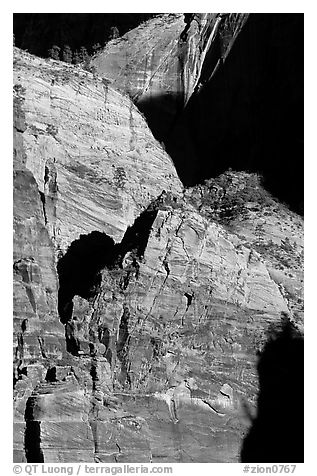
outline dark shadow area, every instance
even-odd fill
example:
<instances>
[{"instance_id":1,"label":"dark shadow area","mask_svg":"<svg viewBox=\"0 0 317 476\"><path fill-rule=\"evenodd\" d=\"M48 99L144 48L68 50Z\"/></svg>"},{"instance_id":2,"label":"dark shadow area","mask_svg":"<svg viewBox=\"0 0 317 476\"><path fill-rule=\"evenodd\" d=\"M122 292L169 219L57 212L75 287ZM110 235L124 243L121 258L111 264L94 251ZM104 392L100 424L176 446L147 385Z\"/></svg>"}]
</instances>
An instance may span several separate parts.
<instances>
[{"instance_id":1,"label":"dark shadow area","mask_svg":"<svg viewBox=\"0 0 317 476\"><path fill-rule=\"evenodd\" d=\"M142 258L146 249L152 226L158 212L157 204L154 202L150 206L137 217L131 227L128 227L120 244L116 245L116 256L115 263L122 267L122 260L125 254L130 251L134 251L137 258Z\"/></svg>"},{"instance_id":2,"label":"dark shadow area","mask_svg":"<svg viewBox=\"0 0 317 476\"><path fill-rule=\"evenodd\" d=\"M155 137L165 143L167 152L171 155L180 178L185 186L193 186L209 178L217 176L230 168L237 171L257 172L263 176L263 182L266 189L296 212L303 213L303 138L304 128L303 107L304 87L303 14L251 14L234 43L227 57L223 62L221 42L217 37L204 62L200 79L201 86L192 96L184 110L176 114L173 125L171 120L166 121L169 102L167 97L152 97L138 105L145 115ZM171 113L176 112L171 104ZM217 64L217 69L209 80Z\"/></svg>"},{"instance_id":3,"label":"dark shadow area","mask_svg":"<svg viewBox=\"0 0 317 476\"><path fill-rule=\"evenodd\" d=\"M86 299L92 298L96 293L101 282L101 276L100 271L106 266L112 264L115 245L113 239L101 232L95 231L87 235L81 235L80 238L72 243L67 252L58 262L57 268L59 279L58 309L61 322L65 324L71 319L73 306L72 299L76 295Z\"/></svg>"},{"instance_id":4,"label":"dark shadow area","mask_svg":"<svg viewBox=\"0 0 317 476\"><path fill-rule=\"evenodd\" d=\"M57 382L56 373L56 367L52 367L47 370L47 371L45 379L48 382Z\"/></svg>"},{"instance_id":5,"label":"dark shadow area","mask_svg":"<svg viewBox=\"0 0 317 476\"><path fill-rule=\"evenodd\" d=\"M217 176L230 168L237 171L259 172L262 176L265 188L296 212L303 213L303 159L304 145L303 141L304 123L303 117L304 77L304 15L299 13L263 14L251 14L236 39L227 57L223 58L226 38L217 33L211 49L206 55L199 80L200 86L192 96L184 110L182 92L184 66L183 49L185 42L179 41L179 94L169 93L134 100L144 114L155 137L164 143L175 164L179 175L185 186L193 186L209 178ZM46 56L48 48L53 44L69 44L72 49L77 49L84 43L89 46L97 42L103 44L112 25L117 24L120 35L156 14L14 14L14 29L17 45L41 56Z\"/></svg>"},{"instance_id":6,"label":"dark shadow area","mask_svg":"<svg viewBox=\"0 0 317 476\"><path fill-rule=\"evenodd\" d=\"M124 290L129 284L130 275L138 276L139 265L138 260L143 257L148 241L153 223L157 215L158 205L160 201L160 197L144 211L135 220L132 226L127 228L121 243L115 244L113 239L104 233L95 231L87 235L82 235L70 245L65 255L58 261L57 268L59 278L58 309L60 320L65 326L66 350L74 355L78 355L80 344L76 337L78 324L75 315L73 318L73 297L77 295L87 300L93 299L100 290L102 279L101 271L106 268L111 269L122 269L124 256L130 251L132 255L132 264L122 278L121 286ZM46 376L47 381L54 378L54 370ZM106 335L99 336L107 342Z\"/></svg>"},{"instance_id":7,"label":"dark shadow area","mask_svg":"<svg viewBox=\"0 0 317 476\"><path fill-rule=\"evenodd\" d=\"M34 397L30 396L28 399L26 404L25 415L26 426L24 438L24 443L26 459L28 463L44 463L44 458L43 453L41 449L40 422L33 419Z\"/></svg>"},{"instance_id":8,"label":"dark shadow area","mask_svg":"<svg viewBox=\"0 0 317 476\"><path fill-rule=\"evenodd\" d=\"M126 253L130 251L134 251L136 257L141 258L145 251L152 226L157 214L156 201L136 218L134 224L127 229L121 243L115 244L113 239L104 233L94 231L87 235L81 235L79 239L72 242L66 253L58 262L57 268L59 279L58 309L61 322L65 324L71 319L73 306L72 299L76 295L88 300L94 297L99 290L101 282L101 270L105 268L122 267L122 261Z\"/></svg>"},{"instance_id":9,"label":"dark shadow area","mask_svg":"<svg viewBox=\"0 0 317 476\"><path fill-rule=\"evenodd\" d=\"M148 125L156 139L161 142L165 142L170 132L175 126L177 120L183 109L184 103L184 98L183 94L176 94L173 92L168 92L165 94L161 94L157 96L141 96L140 100L136 99L134 101L138 108L144 115L148 124Z\"/></svg>"},{"instance_id":10,"label":"dark shadow area","mask_svg":"<svg viewBox=\"0 0 317 476\"><path fill-rule=\"evenodd\" d=\"M280 328L271 331L268 341L260 355L258 363L259 385L259 392L257 406L257 415L248 434L244 440L241 452L241 461L251 463L299 463L304 461L304 345L303 338L297 329L286 319Z\"/></svg>"}]
</instances>

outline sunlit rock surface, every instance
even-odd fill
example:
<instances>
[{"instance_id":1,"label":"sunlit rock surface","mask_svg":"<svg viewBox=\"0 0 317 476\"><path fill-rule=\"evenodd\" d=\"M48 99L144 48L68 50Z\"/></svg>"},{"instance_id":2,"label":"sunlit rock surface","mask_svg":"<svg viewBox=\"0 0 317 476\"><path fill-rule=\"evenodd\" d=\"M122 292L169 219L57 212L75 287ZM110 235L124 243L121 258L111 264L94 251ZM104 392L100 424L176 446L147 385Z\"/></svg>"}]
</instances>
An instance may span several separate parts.
<instances>
[{"instance_id":1,"label":"sunlit rock surface","mask_svg":"<svg viewBox=\"0 0 317 476\"><path fill-rule=\"evenodd\" d=\"M257 175L231 171L202 185L184 190L170 158L153 136L145 120L115 78L113 84L120 92L93 73L54 61L38 59L16 49L14 58L15 122L15 203L14 282L15 287L14 362L14 462L239 462L242 442L254 415L258 389L257 354L265 343L268 329L287 317L302 328L302 219L272 198L264 189ZM159 40L154 34L159 25L165 24L166 69L163 83L161 73L153 76L153 91L173 89L178 74L170 45L178 45L175 34L195 40L199 22L191 21L186 28L182 15L169 15L151 31L151 22L140 27L149 36L143 47ZM146 94L149 71L142 58L132 74L133 95ZM196 86L187 84L180 87L183 98ZM140 50L135 31L126 36ZM122 38L109 43L109 49L126 41ZM191 50L197 69L200 56ZM212 27L218 20L215 14L208 19ZM118 52L117 59L120 72L124 63ZM145 80L137 86L142 68Z\"/></svg>"},{"instance_id":2,"label":"sunlit rock surface","mask_svg":"<svg viewBox=\"0 0 317 476\"><path fill-rule=\"evenodd\" d=\"M126 228L146 206L164 190L181 191L181 186L171 160L153 137L144 119L129 98L117 92L100 79L81 69L58 62L40 59L21 52L15 52L15 89L19 90L22 97L26 128L23 134L23 149L25 166L33 174L45 202L46 219L50 235L58 247L65 250L70 243L82 233L99 229L119 242ZM79 209L83 215L77 216Z\"/></svg>"},{"instance_id":3,"label":"sunlit rock surface","mask_svg":"<svg viewBox=\"0 0 317 476\"><path fill-rule=\"evenodd\" d=\"M107 79L118 89L127 93L145 115L156 137L163 140L174 125L175 119L189 99L195 89L200 88L203 82L208 81L219 66L225 59L249 14L234 14L198 13L196 14L165 14L149 20L138 27L128 32L122 37L109 42L103 50L97 54L91 63L94 70L102 77Z\"/></svg>"}]
</instances>

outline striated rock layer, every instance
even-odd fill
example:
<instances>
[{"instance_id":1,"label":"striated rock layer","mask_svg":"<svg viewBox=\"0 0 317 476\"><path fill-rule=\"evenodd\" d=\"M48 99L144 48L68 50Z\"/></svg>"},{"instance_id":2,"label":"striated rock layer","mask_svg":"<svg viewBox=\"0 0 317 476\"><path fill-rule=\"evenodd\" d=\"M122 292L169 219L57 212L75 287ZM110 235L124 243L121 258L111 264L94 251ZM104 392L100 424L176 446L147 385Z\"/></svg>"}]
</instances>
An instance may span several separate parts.
<instances>
[{"instance_id":1,"label":"striated rock layer","mask_svg":"<svg viewBox=\"0 0 317 476\"><path fill-rule=\"evenodd\" d=\"M164 140L173 126L178 115L186 104L194 91L200 88L204 82L208 81L225 59L249 14L236 14L198 13L196 14L164 14L148 21L119 38L109 42L105 47L91 62L93 68L99 75L109 80L116 88L129 94L138 107L145 115L157 139Z\"/></svg>"},{"instance_id":2,"label":"striated rock layer","mask_svg":"<svg viewBox=\"0 0 317 476\"><path fill-rule=\"evenodd\" d=\"M145 121L129 98L117 92L100 79L87 72L63 63L44 60L21 53L15 57L15 85L22 93L26 129L23 134L24 163L35 179L42 194L45 217L51 237L59 248L64 251L70 243L82 233L95 230L105 232L116 241L121 239L125 230L148 204L164 190L181 191L181 184L171 160L154 139ZM78 218L78 209L83 215Z\"/></svg>"},{"instance_id":3,"label":"striated rock layer","mask_svg":"<svg viewBox=\"0 0 317 476\"><path fill-rule=\"evenodd\" d=\"M238 462L243 438L254 414L258 388L256 364L257 354L265 344L267 331L288 316L297 327L302 327L302 219L277 202L263 189L258 176L245 173L230 172L199 186L184 191L171 160L153 136L144 119L130 99L94 74L51 60L44 61L15 49L15 104L15 243L14 267L15 299L14 354L15 389L14 416L14 461L19 462L126 462ZM179 22L185 35L181 17L172 15L169 22Z\"/></svg>"}]
</instances>

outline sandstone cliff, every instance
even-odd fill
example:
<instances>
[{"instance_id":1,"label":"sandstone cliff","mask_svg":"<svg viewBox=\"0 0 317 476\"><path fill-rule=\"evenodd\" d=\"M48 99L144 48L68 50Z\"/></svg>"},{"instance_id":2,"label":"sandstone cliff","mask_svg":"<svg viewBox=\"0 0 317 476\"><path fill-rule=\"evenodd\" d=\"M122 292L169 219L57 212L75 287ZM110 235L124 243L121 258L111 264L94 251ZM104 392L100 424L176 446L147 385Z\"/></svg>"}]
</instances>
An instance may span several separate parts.
<instances>
[{"instance_id":1,"label":"sandstone cliff","mask_svg":"<svg viewBox=\"0 0 317 476\"><path fill-rule=\"evenodd\" d=\"M128 93L144 114L155 137L163 142L177 169L180 178L186 186L193 186L207 178L221 174L229 168L236 170L248 170L263 175L266 186L280 200L286 203L296 212L303 213L303 41L303 15L299 14L172 14L160 16L127 33L123 37L110 42L92 61L92 66L100 76L107 78L119 89Z\"/></svg>"},{"instance_id":2,"label":"sandstone cliff","mask_svg":"<svg viewBox=\"0 0 317 476\"><path fill-rule=\"evenodd\" d=\"M173 127L177 116L186 104L194 91L210 78L225 59L248 16L247 14L226 14L207 13L203 14L166 14L150 20L136 28L128 32L122 37L109 42L103 50L90 62L99 75L110 80L115 87L127 93L144 113L151 128L158 139L164 140Z\"/></svg>"},{"instance_id":3,"label":"sandstone cliff","mask_svg":"<svg viewBox=\"0 0 317 476\"><path fill-rule=\"evenodd\" d=\"M201 185L185 190L169 157L126 92L136 97L173 89L179 79L175 38L181 34L193 60L180 69L189 80L176 88L187 99L195 87L193 71L201 68L201 58L195 50L202 39L206 42L210 36L199 36L194 23L186 30L181 14L164 17L163 64L155 52L155 36L163 20L155 19L131 32L139 61L134 63L126 90L121 55L104 54L94 64L111 72L115 89L105 77L51 60L43 60L16 49L14 57L15 168L14 343L14 416L15 426L14 461L72 462L85 461L108 462L238 462L243 438L250 424L247 414L254 412L258 389L256 364L257 354L265 344L267 330L288 316L299 329L302 325L302 219L264 190L257 175L230 171ZM142 43L152 50L151 56L156 63L152 82L140 51ZM203 31L214 28L217 20L216 15L204 20ZM121 47L124 37L110 44L108 48Z\"/></svg>"}]
</instances>

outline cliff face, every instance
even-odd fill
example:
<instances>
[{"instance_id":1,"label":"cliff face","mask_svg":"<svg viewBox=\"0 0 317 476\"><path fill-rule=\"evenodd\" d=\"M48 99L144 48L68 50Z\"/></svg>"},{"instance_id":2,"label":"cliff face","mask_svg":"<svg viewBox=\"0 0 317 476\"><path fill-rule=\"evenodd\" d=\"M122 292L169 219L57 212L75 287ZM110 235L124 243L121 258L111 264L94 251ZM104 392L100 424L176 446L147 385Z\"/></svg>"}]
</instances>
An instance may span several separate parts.
<instances>
[{"instance_id":1,"label":"cliff face","mask_svg":"<svg viewBox=\"0 0 317 476\"><path fill-rule=\"evenodd\" d=\"M95 74L51 60L41 60L16 49L14 58L15 168L15 240L14 271L15 293L14 357L15 389L14 415L15 427L14 460L33 462L126 462L225 462L238 461L244 435L251 424L250 414L254 415L258 390L257 353L265 346L267 330L289 316L294 326L302 327L302 219L265 192L257 175L231 171L196 187L184 190L170 158L153 136L145 120L127 95L112 54L109 58L114 84L121 88L121 93ZM199 42L192 29L208 23L190 22L186 28L180 15L171 15L144 25L134 39L136 51L153 41L153 60L157 61L152 83L147 80L149 71L140 55L129 81L129 92L138 97L173 87L176 83L175 35L182 34L185 44ZM197 52L187 46L195 62L186 61L184 68L192 82L179 87L183 98L191 96L195 81L192 72L203 64ZM162 36L166 72L156 52L159 31ZM214 14L208 20L213 28L218 20ZM124 70L121 56L117 55L119 71ZM107 62L105 54L99 62L100 69ZM108 47L120 46L121 39Z\"/></svg>"},{"instance_id":2,"label":"cliff face","mask_svg":"<svg viewBox=\"0 0 317 476\"><path fill-rule=\"evenodd\" d=\"M182 182L187 186L192 186L223 173L230 167L235 170L247 170L263 175L266 187L280 200L286 203L297 213L303 213L303 14L187 14L183 15L167 15L153 19L109 44L92 62L98 74L111 80L115 86L129 93L139 108L143 111L156 138L164 142L166 149L172 158Z\"/></svg>"},{"instance_id":3,"label":"cliff face","mask_svg":"<svg viewBox=\"0 0 317 476\"><path fill-rule=\"evenodd\" d=\"M174 189L176 193L182 188L171 160L154 139L144 120L130 99L108 87L108 83L88 73L62 63L55 63L31 57L22 53L15 59L16 87L22 93L23 111L27 128L23 134L23 146L25 167L34 175L41 193L46 222L51 236L57 247L64 251L79 234L95 230L105 232L116 241L121 239L126 228L146 206L164 190ZM85 221L76 216L78 208L83 210Z\"/></svg>"},{"instance_id":4,"label":"cliff face","mask_svg":"<svg viewBox=\"0 0 317 476\"><path fill-rule=\"evenodd\" d=\"M151 20L128 32L121 38L109 42L106 46L91 62L98 75L109 79L116 88L129 94L138 107L145 115L152 131L159 140L164 140L171 131L179 114L187 103L195 89L201 86L201 81L207 81L227 55L247 18L248 14L165 14Z\"/></svg>"}]
</instances>

